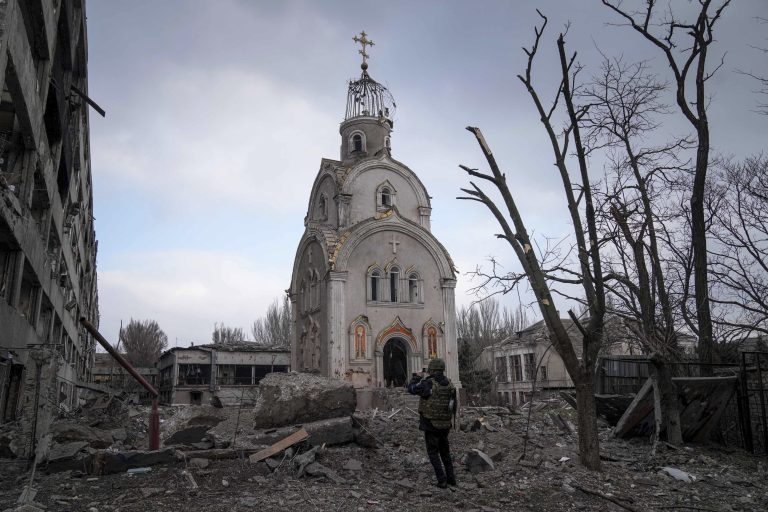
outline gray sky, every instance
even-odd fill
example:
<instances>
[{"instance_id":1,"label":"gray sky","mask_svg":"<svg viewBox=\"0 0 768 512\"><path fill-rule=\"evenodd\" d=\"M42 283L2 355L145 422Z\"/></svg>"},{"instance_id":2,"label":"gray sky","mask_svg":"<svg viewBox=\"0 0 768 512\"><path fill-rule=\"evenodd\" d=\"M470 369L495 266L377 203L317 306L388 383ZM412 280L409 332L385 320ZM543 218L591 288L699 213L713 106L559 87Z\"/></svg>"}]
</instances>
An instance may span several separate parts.
<instances>
[{"instance_id":1,"label":"gray sky","mask_svg":"<svg viewBox=\"0 0 768 512\"><path fill-rule=\"evenodd\" d=\"M121 320L153 318L169 336L170 345L209 342L214 321L250 330L250 324L288 287L295 249L301 235L310 188L322 157L339 158L338 126L344 114L347 80L359 75L359 58L352 37L364 29L377 44L370 50L370 75L390 88L398 107L392 140L393 156L416 171L433 197L433 232L447 247L461 273L456 302L464 305L476 298L466 293L473 283L464 274L494 254L511 268L517 268L510 250L492 237L498 230L482 206L454 199L467 182L457 164L484 167L483 157L465 126L480 125L506 173L530 229L540 236L560 237L570 230L548 141L526 92L516 77L526 65L521 48L532 43L537 7L550 18L533 79L550 92L557 73L555 38L570 19L567 46L578 53L586 77L597 71L601 52L629 60L648 59L669 80L662 56L631 30L608 24L621 21L596 0L328 2L208 0L121 1L91 0L88 5L90 95L107 111L106 119L90 115L102 332L114 341ZM735 70L766 72L768 59L749 45L768 45L756 16L768 18L768 1L735 0L717 29L712 65L725 53L726 63L709 85L714 152L738 157L764 151L768 118L755 114L755 84ZM668 119L661 137L688 131L676 113ZM675 8L688 8L689 2L674 0Z\"/></svg>"}]
</instances>

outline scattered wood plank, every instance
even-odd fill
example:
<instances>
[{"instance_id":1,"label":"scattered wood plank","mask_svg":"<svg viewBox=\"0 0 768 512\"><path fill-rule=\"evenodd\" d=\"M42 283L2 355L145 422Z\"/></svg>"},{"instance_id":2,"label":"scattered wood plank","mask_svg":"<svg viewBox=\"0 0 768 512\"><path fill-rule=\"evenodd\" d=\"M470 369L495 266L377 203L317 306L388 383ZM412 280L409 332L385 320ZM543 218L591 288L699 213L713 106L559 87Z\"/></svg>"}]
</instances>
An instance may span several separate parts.
<instances>
[{"instance_id":1,"label":"scattered wood plank","mask_svg":"<svg viewBox=\"0 0 768 512\"><path fill-rule=\"evenodd\" d=\"M399 413L402 409L398 409L388 415L387 419L391 419L392 418Z\"/></svg>"},{"instance_id":2,"label":"scattered wood plank","mask_svg":"<svg viewBox=\"0 0 768 512\"><path fill-rule=\"evenodd\" d=\"M623 437L630 433L637 425L641 421L649 414L654 405L647 404L646 397L652 389L652 381L649 377L645 382L615 427L614 432L614 437Z\"/></svg>"},{"instance_id":3,"label":"scattered wood plank","mask_svg":"<svg viewBox=\"0 0 768 512\"><path fill-rule=\"evenodd\" d=\"M308 438L309 436L307 432L303 427L301 429L267 448L264 449L250 456L250 461L253 463L266 459L284 450L289 447L302 441Z\"/></svg>"}]
</instances>

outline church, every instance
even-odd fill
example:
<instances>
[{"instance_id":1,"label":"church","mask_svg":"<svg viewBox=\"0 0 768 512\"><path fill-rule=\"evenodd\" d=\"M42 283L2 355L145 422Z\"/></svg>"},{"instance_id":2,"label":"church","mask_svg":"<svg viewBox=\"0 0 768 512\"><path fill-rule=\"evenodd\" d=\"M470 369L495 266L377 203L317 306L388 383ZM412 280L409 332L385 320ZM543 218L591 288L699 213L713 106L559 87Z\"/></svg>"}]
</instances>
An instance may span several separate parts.
<instances>
[{"instance_id":1,"label":"church","mask_svg":"<svg viewBox=\"0 0 768 512\"><path fill-rule=\"evenodd\" d=\"M323 158L311 190L305 220L305 230L297 248L289 294L293 308L292 369L299 371L314 371L326 376L351 382L356 388L402 386L414 372L420 372L432 358L440 357L446 360L446 373L459 388L455 301L456 270L447 251L430 231L431 204L429 194L416 173L392 157L392 137L395 103L389 90L369 76L366 47L374 44L363 33L353 39L362 46L362 75L349 83L344 119L340 126L341 146L338 160Z\"/></svg>"}]
</instances>

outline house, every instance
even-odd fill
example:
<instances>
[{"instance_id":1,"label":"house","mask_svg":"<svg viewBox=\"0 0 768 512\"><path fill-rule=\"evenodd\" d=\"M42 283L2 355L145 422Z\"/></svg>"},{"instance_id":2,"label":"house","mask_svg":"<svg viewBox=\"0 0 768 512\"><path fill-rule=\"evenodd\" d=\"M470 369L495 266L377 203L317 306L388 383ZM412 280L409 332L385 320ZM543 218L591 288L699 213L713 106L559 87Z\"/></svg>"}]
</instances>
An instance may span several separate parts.
<instances>
[{"instance_id":1,"label":"house","mask_svg":"<svg viewBox=\"0 0 768 512\"><path fill-rule=\"evenodd\" d=\"M545 323L541 320L499 343L485 348L476 362L477 367L490 369L494 372L496 397L500 403L522 404L529 400L535 386L536 392L545 396L574 388L574 384L567 372L562 359L550 341L548 329ZM637 338L625 321L614 315L606 318L604 343L599 355L606 361L628 357L642 356L644 352ZM583 351L581 334L572 319L560 319L574 344L576 354L580 359ZM685 344L680 347L687 351L694 340L689 336L680 336Z\"/></svg>"},{"instance_id":2,"label":"house","mask_svg":"<svg viewBox=\"0 0 768 512\"><path fill-rule=\"evenodd\" d=\"M269 373L290 371L291 349L267 346L251 342L239 342L226 344L213 344L185 347L178 347L167 350L161 355L158 365L160 402L166 404L190 404L194 405L209 404L216 398L224 404L237 404L255 400L258 382Z\"/></svg>"}]
</instances>

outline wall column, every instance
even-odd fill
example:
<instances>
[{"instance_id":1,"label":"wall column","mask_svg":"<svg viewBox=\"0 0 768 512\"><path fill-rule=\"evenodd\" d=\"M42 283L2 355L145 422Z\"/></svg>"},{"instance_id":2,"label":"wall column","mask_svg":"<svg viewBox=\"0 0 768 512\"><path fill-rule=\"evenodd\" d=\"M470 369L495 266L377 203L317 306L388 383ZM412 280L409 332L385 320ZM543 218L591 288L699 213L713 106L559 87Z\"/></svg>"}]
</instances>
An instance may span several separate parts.
<instances>
[{"instance_id":1,"label":"wall column","mask_svg":"<svg viewBox=\"0 0 768 512\"><path fill-rule=\"evenodd\" d=\"M347 272L341 271L330 271L329 275L327 296L328 300L328 362L325 374L335 379L344 379L347 368L348 352L348 339L345 315L345 306L344 289L346 284Z\"/></svg>"},{"instance_id":2,"label":"wall column","mask_svg":"<svg viewBox=\"0 0 768 512\"><path fill-rule=\"evenodd\" d=\"M441 280L444 312L443 338L442 356L445 360L446 364L446 374L453 382L457 388L462 387L459 378L456 321L455 294L456 280L452 278L446 278Z\"/></svg>"}]
</instances>

